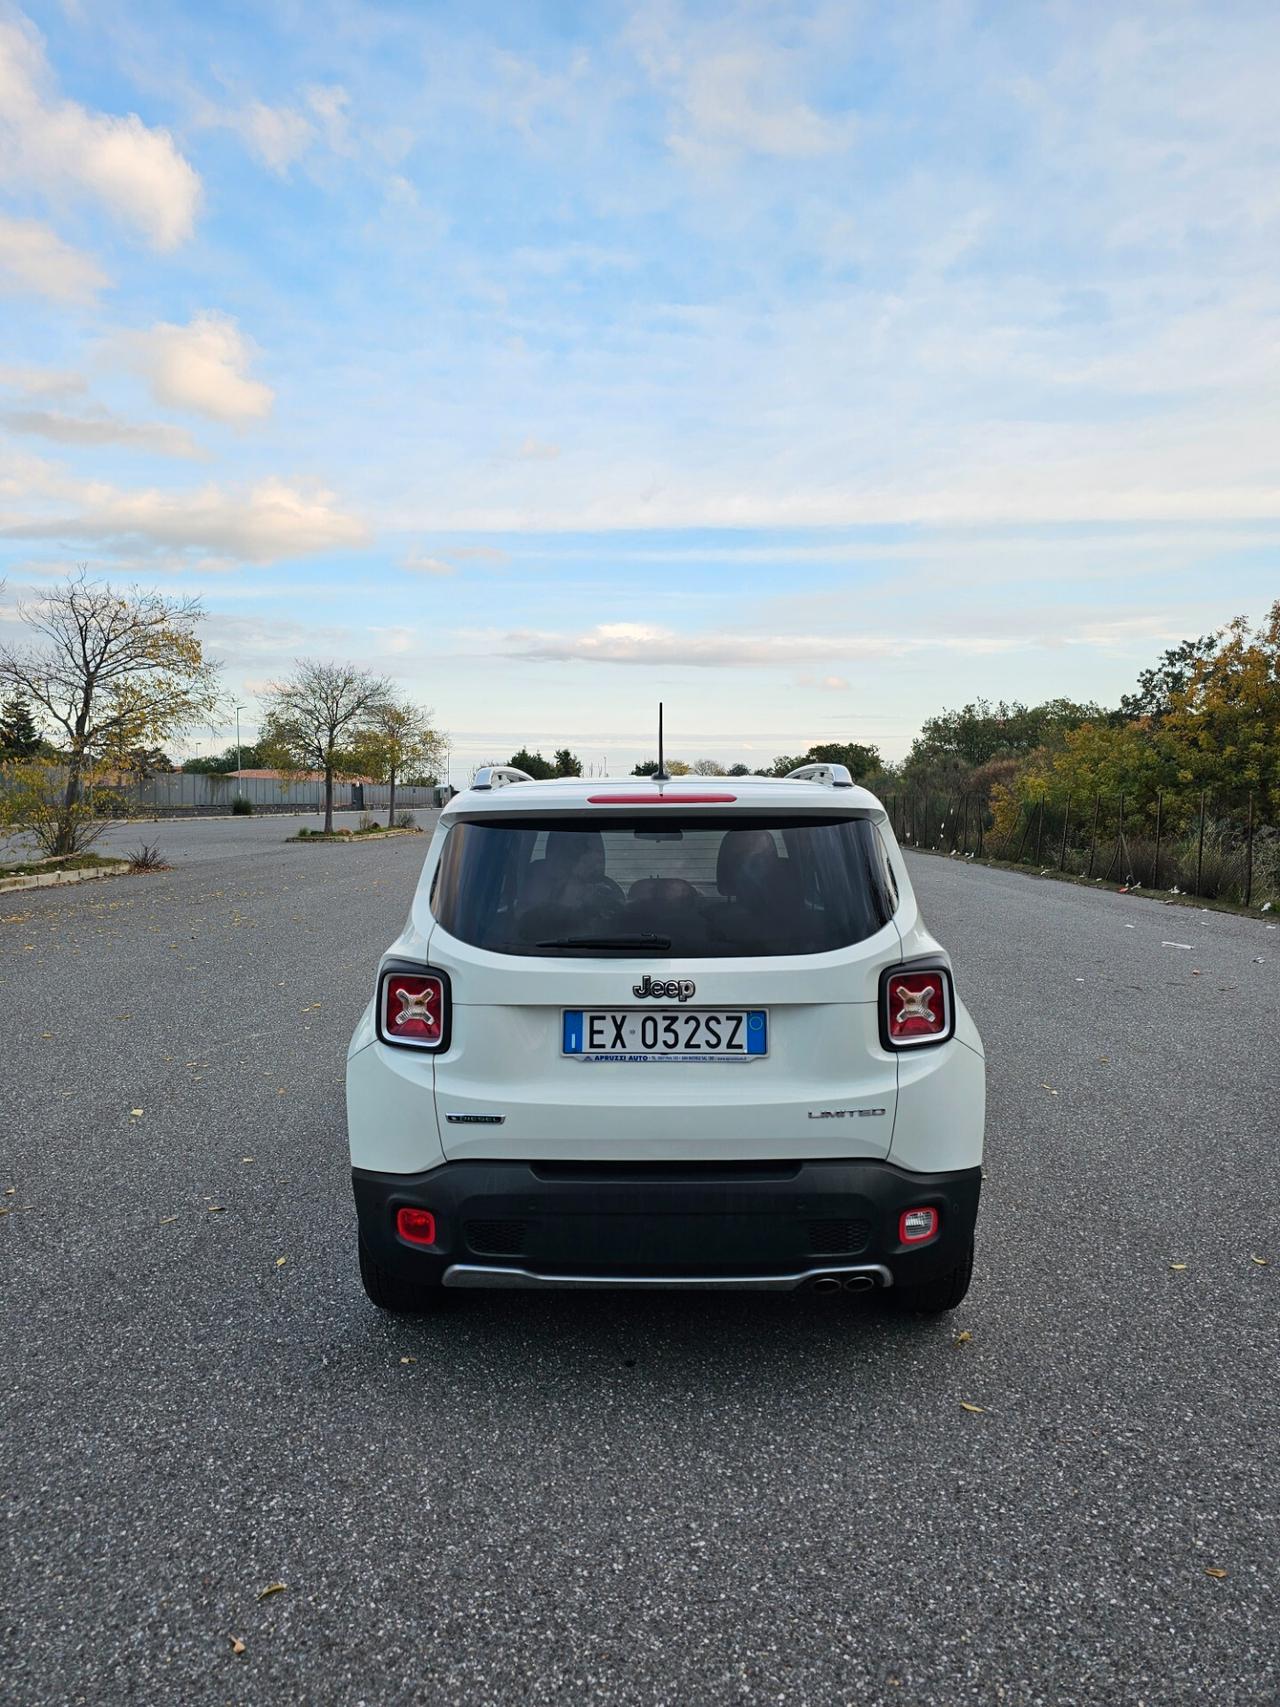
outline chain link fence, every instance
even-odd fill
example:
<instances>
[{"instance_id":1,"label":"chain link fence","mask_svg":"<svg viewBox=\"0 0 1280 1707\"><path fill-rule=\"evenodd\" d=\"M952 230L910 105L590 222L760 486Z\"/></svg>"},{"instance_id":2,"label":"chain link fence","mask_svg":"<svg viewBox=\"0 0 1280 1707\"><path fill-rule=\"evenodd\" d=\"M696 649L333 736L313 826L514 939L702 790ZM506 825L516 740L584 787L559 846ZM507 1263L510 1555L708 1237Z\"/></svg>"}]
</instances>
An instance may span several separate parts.
<instances>
[{"instance_id":1,"label":"chain link fence","mask_svg":"<svg viewBox=\"0 0 1280 1707\"><path fill-rule=\"evenodd\" d=\"M1016 864L1124 886L1231 902L1248 907L1280 902L1280 826L1260 820L1252 795L1243 806L1201 793L1189 818L1183 796L1174 811L1161 792L1150 798L1074 796L1062 803L1040 798L1023 802L1003 825L996 823L987 800L962 792L950 795L910 790L891 794L886 803L902 846Z\"/></svg>"}]
</instances>

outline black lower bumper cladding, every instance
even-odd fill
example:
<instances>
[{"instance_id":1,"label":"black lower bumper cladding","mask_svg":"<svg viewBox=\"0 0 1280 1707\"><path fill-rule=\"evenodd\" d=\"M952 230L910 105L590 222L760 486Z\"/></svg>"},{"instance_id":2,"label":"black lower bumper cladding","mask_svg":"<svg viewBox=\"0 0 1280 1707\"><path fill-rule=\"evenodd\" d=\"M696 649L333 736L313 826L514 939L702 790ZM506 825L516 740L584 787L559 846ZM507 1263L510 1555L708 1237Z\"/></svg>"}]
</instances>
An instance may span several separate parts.
<instances>
[{"instance_id":1,"label":"black lower bumper cladding","mask_svg":"<svg viewBox=\"0 0 1280 1707\"><path fill-rule=\"evenodd\" d=\"M378 1264L418 1284L443 1283L447 1272L473 1266L527 1275L629 1280L804 1275L882 1266L898 1284L921 1284L956 1267L972 1242L980 1192L981 1168L923 1175L880 1161L612 1162L471 1161L448 1163L418 1176L352 1170L361 1237ZM396 1211L405 1204L433 1212L437 1239L430 1248L410 1244L396 1233ZM938 1235L921 1245L905 1245L898 1236L901 1213L922 1206L938 1210Z\"/></svg>"}]
</instances>

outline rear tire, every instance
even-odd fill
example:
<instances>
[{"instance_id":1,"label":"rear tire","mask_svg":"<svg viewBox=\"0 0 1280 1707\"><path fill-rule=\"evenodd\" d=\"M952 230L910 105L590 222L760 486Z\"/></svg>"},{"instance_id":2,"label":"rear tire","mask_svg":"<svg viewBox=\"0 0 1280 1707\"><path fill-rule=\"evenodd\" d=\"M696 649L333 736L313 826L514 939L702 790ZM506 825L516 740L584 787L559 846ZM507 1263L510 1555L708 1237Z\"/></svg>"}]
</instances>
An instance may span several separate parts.
<instances>
[{"instance_id":1,"label":"rear tire","mask_svg":"<svg viewBox=\"0 0 1280 1707\"><path fill-rule=\"evenodd\" d=\"M405 1281L376 1262L361 1239L359 1245L360 1276L367 1296L374 1305L388 1312L398 1314L423 1314L439 1309L444 1300L444 1289L438 1285L426 1285Z\"/></svg>"},{"instance_id":2,"label":"rear tire","mask_svg":"<svg viewBox=\"0 0 1280 1707\"><path fill-rule=\"evenodd\" d=\"M971 1242L962 1260L954 1269L920 1285L895 1285L888 1295L895 1308L902 1312L926 1315L936 1315L955 1309L964 1299L970 1287L974 1257L974 1246Z\"/></svg>"}]
</instances>

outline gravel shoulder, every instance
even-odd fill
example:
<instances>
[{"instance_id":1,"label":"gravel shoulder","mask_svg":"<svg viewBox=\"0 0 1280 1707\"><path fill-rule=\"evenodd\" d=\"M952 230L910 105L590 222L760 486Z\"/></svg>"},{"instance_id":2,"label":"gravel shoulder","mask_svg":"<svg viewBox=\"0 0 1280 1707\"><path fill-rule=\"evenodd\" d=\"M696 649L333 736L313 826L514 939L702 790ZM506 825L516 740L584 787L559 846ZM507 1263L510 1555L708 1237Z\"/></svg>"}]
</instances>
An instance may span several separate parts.
<instances>
[{"instance_id":1,"label":"gravel shoulder","mask_svg":"<svg viewBox=\"0 0 1280 1707\"><path fill-rule=\"evenodd\" d=\"M1275 1374L1280 1343L1277 1162L1280 930L916 856L912 876L984 1034L990 1063L989 1164L974 1292L952 1320L916 1325L843 1299L475 1295L431 1322L386 1321L365 1304L356 1273L342 1106L342 1056L379 952L402 923L426 844L412 837L352 849L287 846L285 820L150 826L176 869L159 876L0 897L0 1194L0 1318L7 1353L0 1365L0 1696L16 1703L765 1703L1274 1703L1280 1696Z\"/></svg>"}]
</instances>

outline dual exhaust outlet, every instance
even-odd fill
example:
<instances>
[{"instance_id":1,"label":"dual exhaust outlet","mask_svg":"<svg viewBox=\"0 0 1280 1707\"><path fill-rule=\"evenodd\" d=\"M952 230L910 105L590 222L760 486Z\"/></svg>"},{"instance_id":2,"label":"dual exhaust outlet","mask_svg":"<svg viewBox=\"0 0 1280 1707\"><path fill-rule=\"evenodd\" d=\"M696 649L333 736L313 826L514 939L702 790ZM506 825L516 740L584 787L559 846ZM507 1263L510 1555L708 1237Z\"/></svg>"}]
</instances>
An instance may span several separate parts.
<instances>
[{"instance_id":1,"label":"dual exhaust outlet","mask_svg":"<svg viewBox=\"0 0 1280 1707\"><path fill-rule=\"evenodd\" d=\"M872 1273L858 1273L850 1275L821 1275L813 1281L811 1291L830 1295L842 1291L854 1293L862 1293L875 1289L877 1285L877 1278Z\"/></svg>"}]
</instances>

